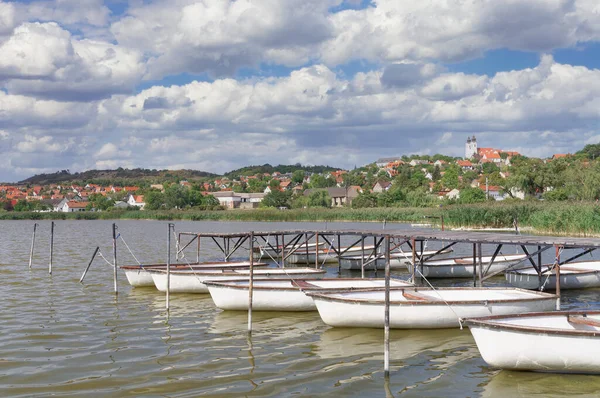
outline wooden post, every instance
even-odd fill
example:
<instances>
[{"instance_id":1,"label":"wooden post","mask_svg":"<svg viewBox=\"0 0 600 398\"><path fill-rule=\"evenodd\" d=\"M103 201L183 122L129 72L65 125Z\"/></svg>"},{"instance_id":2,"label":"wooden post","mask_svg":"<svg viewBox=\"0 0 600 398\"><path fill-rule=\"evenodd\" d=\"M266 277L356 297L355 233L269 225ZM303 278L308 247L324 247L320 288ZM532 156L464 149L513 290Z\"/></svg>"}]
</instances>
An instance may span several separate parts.
<instances>
[{"instance_id":1,"label":"wooden post","mask_svg":"<svg viewBox=\"0 0 600 398\"><path fill-rule=\"evenodd\" d=\"M560 293L561 295L560 286L560 251L559 246L555 246L555 250L556 272L556 296L557 294L556 310L559 311L561 306L560 299Z\"/></svg>"},{"instance_id":2,"label":"wooden post","mask_svg":"<svg viewBox=\"0 0 600 398\"><path fill-rule=\"evenodd\" d=\"M364 243L365 237L364 234L361 238L361 278L365 279L365 247Z\"/></svg>"},{"instance_id":3,"label":"wooden post","mask_svg":"<svg viewBox=\"0 0 600 398\"><path fill-rule=\"evenodd\" d=\"M316 238L315 255L315 269L318 269L319 267L318 255L319 253L319 235L320 234L316 233Z\"/></svg>"},{"instance_id":4,"label":"wooden post","mask_svg":"<svg viewBox=\"0 0 600 398\"><path fill-rule=\"evenodd\" d=\"M411 238L412 254L412 264L411 281L413 284L416 283L416 265L417 267L416 260L416 242L414 237Z\"/></svg>"},{"instance_id":5,"label":"wooden post","mask_svg":"<svg viewBox=\"0 0 600 398\"><path fill-rule=\"evenodd\" d=\"M373 240L374 247L373 250L374 255L377 256L377 239L374 235ZM377 262L376 260L373 262L374 268L374 273L376 279L378 276L378 271Z\"/></svg>"},{"instance_id":6,"label":"wooden post","mask_svg":"<svg viewBox=\"0 0 600 398\"><path fill-rule=\"evenodd\" d=\"M82 276L79 282L82 283L86 275L94 260L100 248L98 247L96 247L96 248L91 259Z\"/></svg>"},{"instance_id":7,"label":"wooden post","mask_svg":"<svg viewBox=\"0 0 600 398\"><path fill-rule=\"evenodd\" d=\"M477 244L478 260L477 265L478 269L479 279L479 286L483 288L483 274L482 255L482 245L483 244L479 243Z\"/></svg>"},{"instance_id":8,"label":"wooden post","mask_svg":"<svg viewBox=\"0 0 600 398\"><path fill-rule=\"evenodd\" d=\"M55 224L53 220L51 223L50 248L50 252L49 265L49 274L52 274L53 256L53 250L54 234L54 230Z\"/></svg>"},{"instance_id":9,"label":"wooden post","mask_svg":"<svg viewBox=\"0 0 600 398\"><path fill-rule=\"evenodd\" d=\"M116 296L118 294L117 275L117 241L116 232L117 228L116 223L113 223L112 227L113 245L113 268L114 290Z\"/></svg>"},{"instance_id":10,"label":"wooden post","mask_svg":"<svg viewBox=\"0 0 600 398\"><path fill-rule=\"evenodd\" d=\"M386 234L385 241L384 251L385 249L385 302L384 325L384 373L386 378L389 377L390 348L390 313L389 315L390 307L390 236Z\"/></svg>"},{"instance_id":11,"label":"wooden post","mask_svg":"<svg viewBox=\"0 0 600 398\"><path fill-rule=\"evenodd\" d=\"M306 261L306 265L308 268L309 264L309 254L308 239L308 235L306 232L304 235L305 247Z\"/></svg>"},{"instance_id":12,"label":"wooden post","mask_svg":"<svg viewBox=\"0 0 600 398\"><path fill-rule=\"evenodd\" d=\"M31 247L30 252L29 265L29 269L33 268L32 267L32 261L34 253L34 247L36 234L36 230L38 225L37 223L34 223L33 233Z\"/></svg>"},{"instance_id":13,"label":"wooden post","mask_svg":"<svg viewBox=\"0 0 600 398\"><path fill-rule=\"evenodd\" d=\"M282 260L281 265L282 263L282 268L285 268L285 234L282 234L281 237L282 241L281 252Z\"/></svg>"},{"instance_id":14,"label":"wooden post","mask_svg":"<svg viewBox=\"0 0 600 398\"><path fill-rule=\"evenodd\" d=\"M252 317L253 295L253 285L254 257L253 252L254 236L254 232L250 232L250 249L249 260L250 264L249 271L249 291L248 314L248 334L251 335L252 331Z\"/></svg>"},{"instance_id":15,"label":"wooden post","mask_svg":"<svg viewBox=\"0 0 600 398\"><path fill-rule=\"evenodd\" d=\"M338 274L341 274L341 264L340 260L341 246L341 237L339 233L338 232L337 239L337 248L336 252L338 260Z\"/></svg>"},{"instance_id":16,"label":"wooden post","mask_svg":"<svg viewBox=\"0 0 600 398\"><path fill-rule=\"evenodd\" d=\"M443 232L445 228L444 227L444 217L445 216L441 215L441 229Z\"/></svg>"},{"instance_id":17,"label":"wooden post","mask_svg":"<svg viewBox=\"0 0 600 398\"><path fill-rule=\"evenodd\" d=\"M201 239L199 235L197 237L197 261L198 265L200 263L200 259Z\"/></svg>"},{"instance_id":18,"label":"wooden post","mask_svg":"<svg viewBox=\"0 0 600 398\"><path fill-rule=\"evenodd\" d=\"M539 288L537 289L541 290L542 288L542 259L541 246L538 245L538 253L537 258L539 271L538 274L538 282Z\"/></svg>"},{"instance_id":19,"label":"wooden post","mask_svg":"<svg viewBox=\"0 0 600 398\"><path fill-rule=\"evenodd\" d=\"M166 310L169 311L170 309L170 277L171 255L171 229L175 225L171 223L168 223L168 233L167 246L168 250L167 261L167 277L166 300Z\"/></svg>"},{"instance_id":20,"label":"wooden post","mask_svg":"<svg viewBox=\"0 0 600 398\"><path fill-rule=\"evenodd\" d=\"M476 268L477 260L477 246L474 242L473 247L473 254L472 258L473 264L473 286L476 287L477 285L477 271L476 273L477 267Z\"/></svg>"}]
</instances>

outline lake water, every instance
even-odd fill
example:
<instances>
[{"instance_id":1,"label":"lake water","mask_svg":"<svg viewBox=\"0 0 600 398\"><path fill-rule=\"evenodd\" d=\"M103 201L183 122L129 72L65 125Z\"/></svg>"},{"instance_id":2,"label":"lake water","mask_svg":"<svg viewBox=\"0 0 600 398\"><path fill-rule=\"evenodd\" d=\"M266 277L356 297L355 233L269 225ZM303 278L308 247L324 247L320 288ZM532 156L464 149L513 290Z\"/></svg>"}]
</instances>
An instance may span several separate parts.
<instances>
[{"instance_id":1,"label":"lake water","mask_svg":"<svg viewBox=\"0 0 600 398\"><path fill-rule=\"evenodd\" d=\"M33 269L27 270L33 221L0 221L0 300L2 304L0 315L0 397L27 397L70 396L103 397L292 396L445 397L596 397L600 395L600 376L558 375L501 371L488 367L482 359L468 330L391 331L391 376L388 384L383 379L383 330L331 328L323 324L317 313L255 313L252 338L246 337L247 314L243 312L224 312L215 308L209 295L171 295L171 313L165 312L165 296L152 288L130 288L123 273L119 273L118 296L113 293L112 269L101 259L95 261L82 285L78 281L97 245L108 259L112 260L111 221L56 221L53 273L48 275L50 221L39 222ZM137 258L145 264L166 261L167 222L154 221L123 221L116 221L121 234ZM296 228L380 228L382 224L330 223L259 223L176 222L177 231L206 232L263 231ZM564 291L563 308L600 308L600 290ZM119 240L119 264L136 264L125 245ZM222 259L217 248L203 242L202 259ZM406 229L407 225L387 223L386 229ZM187 255L191 262L196 259L195 244ZM327 266L328 274L337 275L337 266ZM491 284L502 284L502 278L497 278ZM242 259L248 252L239 252Z\"/></svg>"}]
</instances>

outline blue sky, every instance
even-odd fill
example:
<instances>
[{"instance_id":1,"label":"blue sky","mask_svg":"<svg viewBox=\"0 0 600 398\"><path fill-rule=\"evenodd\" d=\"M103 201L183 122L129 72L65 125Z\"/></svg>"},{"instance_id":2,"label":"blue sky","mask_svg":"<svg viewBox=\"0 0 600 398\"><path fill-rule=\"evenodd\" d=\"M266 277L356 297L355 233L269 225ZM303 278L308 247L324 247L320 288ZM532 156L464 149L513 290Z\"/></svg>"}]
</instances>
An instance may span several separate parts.
<instances>
[{"instance_id":1,"label":"blue sky","mask_svg":"<svg viewBox=\"0 0 600 398\"><path fill-rule=\"evenodd\" d=\"M346 167L365 164L381 156L441 152L461 157L466 137L475 134L483 144L542 157L561 152L574 152L589 143L599 142L600 17L591 2L521 0L516 2L405 0L179 0L38 0L16 1L0 0L0 154L6 161L0 168L0 180L17 180L39 172L119 167L192 168L221 173L250 163L324 163Z\"/></svg>"}]
</instances>

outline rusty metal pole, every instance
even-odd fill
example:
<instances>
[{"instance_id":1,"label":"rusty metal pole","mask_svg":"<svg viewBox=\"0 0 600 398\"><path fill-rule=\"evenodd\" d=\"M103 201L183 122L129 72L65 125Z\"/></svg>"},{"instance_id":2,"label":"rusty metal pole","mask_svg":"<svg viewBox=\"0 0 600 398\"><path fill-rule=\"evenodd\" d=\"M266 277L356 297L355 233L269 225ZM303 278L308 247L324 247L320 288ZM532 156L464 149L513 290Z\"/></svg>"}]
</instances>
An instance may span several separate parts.
<instances>
[{"instance_id":1,"label":"rusty metal pole","mask_svg":"<svg viewBox=\"0 0 600 398\"><path fill-rule=\"evenodd\" d=\"M249 261L250 265L249 270L249 284L248 319L248 334L251 335L252 331L252 317L253 295L253 282L254 260L254 255L253 251L254 245L254 232L250 232L250 248Z\"/></svg>"},{"instance_id":2,"label":"rusty metal pole","mask_svg":"<svg viewBox=\"0 0 600 398\"><path fill-rule=\"evenodd\" d=\"M34 223L33 233L31 247L30 252L29 265L29 269L33 268L32 267L32 263L34 252L35 239L36 235L36 231L38 224L36 223Z\"/></svg>"},{"instance_id":3,"label":"rusty metal pole","mask_svg":"<svg viewBox=\"0 0 600 398\"><path fill-rule=\"evenodd\" d=\"M473 266L473 286L476 287L477 285L477 266L476 268L477 260L477 246L474 242L473 247L473 252L472 256Z\"/></svg>"},{"instance_id":4,"label":"rusty metal pole","mask_svg":"<svg viewBox=\"0 0 600 398\"><path fill-rule=\"evenodd\" d=\"M281 265L282 263L282 268L285 268L285 234L282 234L281 237L282 241L281 252L282 260Z\"/></svg>"},{"instance_id":5,"label":"rusty metal pole","mask_svg":"<svg viewBox=\"0 0 600 398\"><path fill-rule=\"evenodd\" d=\"M337 251L338 267L338 275L342 274L341 273L341 264L340 260L341 246L341 236L338 232L337 239Z\"/></svg>"},{"instance_id":6,"label":"rusty metal pole","mask_svg":"<svg viewBox=\"0 0 600 398\"><path fill-rule=\"evenodd\" d=\"M416 241L414 237L411 238L412 252L412 264L411 277L411 281L414 285L416 282Z\"/></svg>"},{"instance_id":7,"label":"rusty metal pole","mask_svg":"<svg viewBox=\"0 0 600 398\"><path fill-rule=\"evenodd\" d=\"M390 348L390 235L386 235L385 240L385 248L384 246L385 254L385 301L384 324L384 374L387 379L389 376Z\"/></svg>"},{"instance_id":8,"label":"rusty metal pole","mask_svg":"<svg viewBox=\"0 0 600 398\"><path fill-rule=\"evenodd\" d=\"M170 223L168 223L168 233L167 246L168 250L167 261L167 277L166 300L166 310L169 311L170 309L170 281L171 259L171 229L172 227L174 231L174 224Z\"/></svg>"},{"instance_id":9,"label":"rusty metal pole","mask_svg":"<svg viewBox=\"0 0 600 398\"><path fill-rule=\"evenodd\" d=\"M483 244L479 243L477 244L478 260L477 265L478 269L479 279L479 286L483 288L483 275L482 256L482 245Z\"/></svg>"}]
</instances>

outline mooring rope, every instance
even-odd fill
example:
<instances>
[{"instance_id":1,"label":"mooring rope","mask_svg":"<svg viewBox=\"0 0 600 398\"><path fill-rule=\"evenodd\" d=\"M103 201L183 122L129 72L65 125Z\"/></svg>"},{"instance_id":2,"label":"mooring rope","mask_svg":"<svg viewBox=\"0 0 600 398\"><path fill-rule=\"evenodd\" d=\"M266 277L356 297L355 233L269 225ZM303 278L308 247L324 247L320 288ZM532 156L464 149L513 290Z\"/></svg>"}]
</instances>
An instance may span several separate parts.
<instances>
[{"instance_id":1,"label":"mooring rope","mask_svg":"<svg viewBox=\"0 0 600 398\"><path fill-rule=\"evenodd\" d=\"M439 297L448 307L454 314L456 316L461 330L463 329L462 318L458 316L458 314L454 311L452 307L443 297L428 280L421 272L418 268L415 268L416 270L427 284Z\"/></svg>"},{"instance_id":2,"label":"mooring rope","mask_svg":"<svg viewBox=\"0 0 600 398\"><path fill-rule=\"evenodd\" d=\"M119 234L119 236L134 259L138 264L141 268L142 264L137 258L132 251L126 242L121 234Z\"/></svg>"},{"instance_id":3,"label":"mooring rope","mask_svg":"<svg viewBox=\"0 0 600 398\"><path fill-rule=\"evenodd\" d=\"M559 259L561 255L564 248L565 247L561 247L556 257L554 262L551 267L550 267L545 271L549 273L548 274L543 284L541 286L539 290L543 292L545 288L545 286L548 282L551 275L552 275L552 271L556 266L560 266L559 263Z\"/></svg>"}]
</instances>

